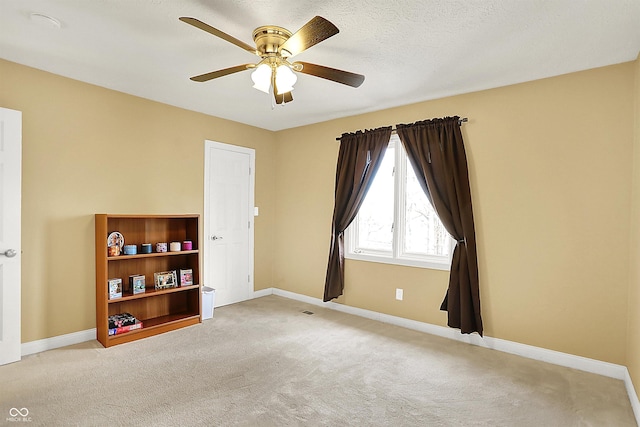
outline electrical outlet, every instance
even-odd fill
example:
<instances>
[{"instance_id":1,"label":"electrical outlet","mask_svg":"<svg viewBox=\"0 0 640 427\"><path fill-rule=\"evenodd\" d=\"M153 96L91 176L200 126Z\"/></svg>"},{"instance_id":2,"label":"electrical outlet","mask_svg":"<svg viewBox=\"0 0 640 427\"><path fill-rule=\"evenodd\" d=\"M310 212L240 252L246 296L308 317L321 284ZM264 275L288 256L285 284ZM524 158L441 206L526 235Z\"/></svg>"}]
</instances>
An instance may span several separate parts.
<instances>
[{"instance_id":1,"label":"electrical outlet","mask_svg":"<svg viewBox=\"0 0 640 427\"><path fill-rule=\"evenodd\" d=\"M403 289L397 288L396 291L396 300L403 300Z\"/></svg>"}]
</instances>

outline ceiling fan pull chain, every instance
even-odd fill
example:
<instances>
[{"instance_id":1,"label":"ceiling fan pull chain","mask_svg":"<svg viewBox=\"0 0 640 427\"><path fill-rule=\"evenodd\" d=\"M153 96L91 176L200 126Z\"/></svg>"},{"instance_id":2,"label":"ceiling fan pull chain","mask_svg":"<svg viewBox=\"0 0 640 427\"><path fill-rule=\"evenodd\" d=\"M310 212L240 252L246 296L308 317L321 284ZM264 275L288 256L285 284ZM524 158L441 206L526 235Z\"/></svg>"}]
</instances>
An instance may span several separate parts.
<instances>
[{"instance_id":1,"label":"ceiling fan pull chain","mask_svg":"<svg viewBox=\"0 0 640 427\"><path fill-rule=\"evenodd\" d=\"M276 105L276 103L273 85L271 86L270 87L269 96L271 104L271 110L274 110Z\"/></svg>"}]
</instances>

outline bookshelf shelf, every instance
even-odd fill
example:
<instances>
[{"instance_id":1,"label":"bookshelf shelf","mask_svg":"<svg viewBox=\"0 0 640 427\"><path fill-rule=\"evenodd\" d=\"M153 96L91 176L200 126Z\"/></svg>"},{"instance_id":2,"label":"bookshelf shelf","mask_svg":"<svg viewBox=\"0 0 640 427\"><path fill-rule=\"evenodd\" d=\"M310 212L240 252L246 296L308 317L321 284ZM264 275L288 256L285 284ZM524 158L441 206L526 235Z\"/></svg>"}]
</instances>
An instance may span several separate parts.
<instances>
[{"instance_id":1,"label":"bookshelf shelf","mask_svg":"<svg viewBox=\"0 0 640 427\"><path fill-rule=\"evenodd\" d=\"M199 250L191 250L189 251L171 252L159 253L141 254L131 255L109 256L107 261L120 261L133 259L150 258L172 256L182 256L188 254L197 254Z\"/></svg>"}]
</instances>

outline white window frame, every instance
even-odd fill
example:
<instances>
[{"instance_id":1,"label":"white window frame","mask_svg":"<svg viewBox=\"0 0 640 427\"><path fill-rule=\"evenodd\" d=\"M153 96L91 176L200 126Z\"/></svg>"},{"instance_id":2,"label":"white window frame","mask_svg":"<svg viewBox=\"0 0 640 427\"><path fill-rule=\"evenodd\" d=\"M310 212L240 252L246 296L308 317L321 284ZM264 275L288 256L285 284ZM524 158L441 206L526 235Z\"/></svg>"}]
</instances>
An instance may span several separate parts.
<instances>
[{"instance_id":1,"label":"white window frame","mask_svg":"<svg viewBox=\"0 0 640 427\"><path fill-rule=\"evenodd\" d=\"M404 149L397 135L393 134L390 140L389 147L395 149L394 182L394 227L392 248L392 252L368 249L355 249L358 238L357 216L345 232L345 258L349 259L406 266L449 271L450 269L453 251L455 247L455 241L450 235L449 244L449 256L428 255L403 252L402 236L404 236L405 218L404 200L406 192L404 188L406 180L407 167L411 167Z\"/></svg>"}]
</instances>

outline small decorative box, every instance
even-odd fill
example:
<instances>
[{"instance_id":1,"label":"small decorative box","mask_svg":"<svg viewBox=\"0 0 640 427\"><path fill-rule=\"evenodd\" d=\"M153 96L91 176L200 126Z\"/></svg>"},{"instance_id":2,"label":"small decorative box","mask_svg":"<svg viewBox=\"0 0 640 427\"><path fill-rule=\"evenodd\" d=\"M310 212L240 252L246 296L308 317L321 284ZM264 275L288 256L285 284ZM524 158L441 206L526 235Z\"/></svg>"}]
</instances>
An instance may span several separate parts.
<instances>
[{"instance_id":1,"label":"small decorative box","mask_svg":"<svg viewBox=\"0 0 640 427\"><path fill-rule=\"evenodd\" d=\"M168 249L172 252L176 252L181 251L181 243L179 242L171 242L170 245L170 249Z\"/></svg>"},{"instance_id":2,"label":"small decorative box","mask_svg":"<svg viewBox=\"0 0 640 427\"><path fill-rule=\"evenodd\" d=\"M150 254L152 251L152 245L149 243L143 243L142 245L141 243L140 252L142 254Z\"/></svg>"},{"instance_id":3,"label":"small decorative box","mask_svg":"<svg viewBox=\"0 0 640 427\"><path fill-rule=\"evenodd\" d=\"M160 243L156 243L156 252L160 253L163 252L167 252L167 244L166 242L162 242Z\"/></svg>"},{"instance_id":4,"label":"small decorative box","mask_svg":"<svg viewBox=\"0 0 640 427\"><path fill-rule=\"evenodd\" d=\"M123 249L123 253L126 255L133 255L137 254L137 246L135 245L125 245Z\"/></svg>"},{"instance_id":5,"label":"small decorative box","mask_svg":"<svg viewBox=\"0 0 640 427\"><path fill-rule=\"evenodd\" d=\"M192 242L187 240L182 242L182 249L185 251L189 251L193 249Z\"/></svg>"}]
</instances>

